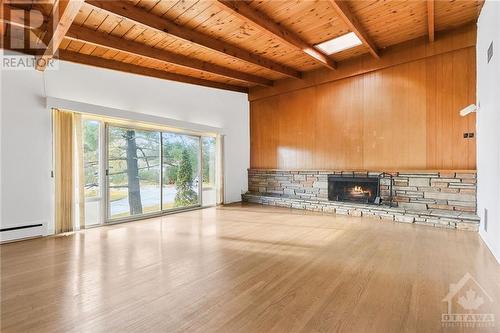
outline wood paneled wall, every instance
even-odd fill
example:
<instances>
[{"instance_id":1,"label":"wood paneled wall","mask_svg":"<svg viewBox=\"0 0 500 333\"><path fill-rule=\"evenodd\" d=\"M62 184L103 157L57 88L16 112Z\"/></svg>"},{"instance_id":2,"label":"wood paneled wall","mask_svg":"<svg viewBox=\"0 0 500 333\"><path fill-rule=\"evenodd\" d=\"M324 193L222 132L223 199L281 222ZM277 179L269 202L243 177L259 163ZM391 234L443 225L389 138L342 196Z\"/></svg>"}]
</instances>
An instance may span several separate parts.
<instances>
[{"instance_id":1,"label":"wood paneled wall","mask_svg":"<svg viewBox=\"0 0 500 333\"><path fill-rule=\"evenodd\" d=\"M475 114L459 117L459 109L475 102L475 47L461 49L339 80L251 101L251 168L374 170L475 169L475 139L464 139L463 132L475 132Z\"/></svg>"}]
</instances>

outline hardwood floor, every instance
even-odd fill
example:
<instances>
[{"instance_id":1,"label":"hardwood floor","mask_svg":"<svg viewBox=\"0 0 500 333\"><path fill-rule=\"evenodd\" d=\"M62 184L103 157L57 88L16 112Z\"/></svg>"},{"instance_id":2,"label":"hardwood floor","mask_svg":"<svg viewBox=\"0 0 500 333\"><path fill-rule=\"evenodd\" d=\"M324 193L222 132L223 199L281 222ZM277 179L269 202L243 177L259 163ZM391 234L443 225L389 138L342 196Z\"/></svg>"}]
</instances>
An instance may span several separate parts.
<instances>
[{"instance_id":1,"label":"hardwood floor","mask_svg":"<svg viewBox=\"0 0 500 333\"><path fill-rule=\"evenodd\" d=\"M1 332L331 332L461 332L462 328L441 328L441 314L447 312L447 304L442 301L448 292L449 283L457 283L468 271L492 298L493 304L483 295L484 304L475 312L496 314L496 328L482 328L480 332L498 332L500 325L500 267L476 233L453 231L352 217L324 215L280 208L251 205L234 205L188 212L148 220L91 229L69 236L46 238L1 245Z\"/></svg>"}]
</instances>

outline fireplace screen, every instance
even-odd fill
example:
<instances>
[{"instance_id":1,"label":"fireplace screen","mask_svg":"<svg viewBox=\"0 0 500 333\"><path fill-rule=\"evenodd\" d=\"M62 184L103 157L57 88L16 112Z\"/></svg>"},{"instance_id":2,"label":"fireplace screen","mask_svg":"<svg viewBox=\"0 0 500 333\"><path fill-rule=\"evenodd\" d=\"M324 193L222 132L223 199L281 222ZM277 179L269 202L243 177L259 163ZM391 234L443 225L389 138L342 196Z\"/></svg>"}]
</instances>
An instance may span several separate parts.
<instances>
[{"instance_id":1,"label":"fireplace screen","mask_svg":"<svg viewBox=\"0 0 500 333\"><path fill-rule=\"evenodd\" d=\"M328 199L332 201L357 202L360 203L374 203L377 196L379 185L379 179L370 177L345 177L334 175L328 175Z\"/></svg>"}]
</instances>

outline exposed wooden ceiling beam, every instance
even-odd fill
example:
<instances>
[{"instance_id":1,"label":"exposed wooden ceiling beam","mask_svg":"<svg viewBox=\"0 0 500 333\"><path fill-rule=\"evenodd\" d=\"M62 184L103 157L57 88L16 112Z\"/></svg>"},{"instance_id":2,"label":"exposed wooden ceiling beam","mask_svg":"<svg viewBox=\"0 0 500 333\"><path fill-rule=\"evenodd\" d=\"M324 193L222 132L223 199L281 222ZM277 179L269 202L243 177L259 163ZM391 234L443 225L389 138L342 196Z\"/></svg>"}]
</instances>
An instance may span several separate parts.
<instances>
[{"instance_id":1,"label":"exposed wooden ceiling beam","mask_svg":"<svg viewBox=\"0 0 500 333\"><path fill-rule=\"evenodd\" d=\"M248 92L248 88L240 86L232 85L183 75L171 73L155 69L117 61L94 56L85 55L80 53L63 50L59 50L59 59L102 68L106 68L124 72L158 78L167 80L180 82L227 90L246 93Z\"/></svg>"},{"instance_id":2,"label":"exposed wooden ceiling beam","mask_svg":"<svg viewBox=\"0 0 500 333\"><path fill-rule=\"evenodd\" d=\"M336 62L306 42L298 35L275 22L269 17L263 13L256 10L243 1L227 0L218 0L218 3L231 10L233 14L244 20L252 22L259 27L269 32L284 42L285 42L292 46L297 48L324 66L333 70L337 67Z\"/></svg>"},{"instance_id":3,"label":"exposed wooden ceiling beam","mask_svg":"<svg viewBox=\"0 0 500 333\"><path fill-rule=\"evenodd\" d=\"M357 19L353 14L347 5L346 1L338 0L329 0L331 4L336 11L340 18L342 19L352 32L354 32L357 36L369 50L369 51L374 57L379 58L378 49L365 31L362 26Z\"/></svg>"},{"instance_id":4,"label":"exposed wooden ceiling beam","mask_svg":"<svg viewBox=\"0 0 500 333\"><path fill-rule=\"evenodd\" d=\"M29 27L31 28L32 22L25 19L29 13L29 12L21 8L14 7L4 2L1 9L2 13L0 20L2 24L7 24L20 27L22 28Z\"/></svg>"},{"instance_id":5,"label":"exposed wooden ceiling beam","mask_svg":"<svg viewBox=\"0 0 500 333\"><path fill-rule=\"evenodd\" d=\"M47 31L44 36L43 41L46 46L45 52L42 56L37 58L37 70L44 71L49 60L53 57L54 53L58 50L59 46L85 0L59 0L54 6L51 16L49 18Z\"/></svg>"},{"instance_id":6,"label":"exposed wooden ceiling beam","mask_svg":"<svg viewBox=\"0 0 500 333\"><path fill-rule=\"evenodd\" d=\"M13 32L6 29L8 24L11 27L21 28L24 29L24 35L19 37L16 42L17 46L23 44L23 49L20 51L25 51L27 39L31 40L29 34L33 34L36 36L36 40L32 41L38 45L43 42L42 38L47 30L47 17L42 17L43 22L34 22L29 12L21 8L11 6L8 4L4 3L2 7L3 11L0 20L5 29L3 38L1 38L2 46L7 49L12 49L11 40L12 35L5 36L5 33ZM42 56L44 52L43 48L37 49L36 55Z\"/></svg>"},{"instance_id":7,"label":"exposed wooden ceiling beam","mask_svg":"<svg viewBox=\"0 0 500 333\"><path fill-rule=\"evenodd\" d=\"M434 5L434 0L427 0L427 16L428 30L428 34L429 42L434 42L435 38L435 19L434 10L435 12Z\"/></svg>"},{"instance_id":8,"label":"exposed wooden ceiling beam","mask_svg":"<svg viewBox=\"0 0 500 333\"><path fill-rule=\"evenodd\" d=\"M207 48L253 64L266 69L292 77L301 78L300 72L287 66L280 64L248 51L209 36L179 25L169 20L157 16L126 2L116 1L107 1L87 0L88 4L106 11L118 16L120 16L139 24L171 35L189 42L197 44Z\"/></svg>"},{"instance_id":9,"label":"exposed wooden ceiling beam","mask_svg":"<svg viewBox=\"0 0 500 333\"><path fill-rule=\"evenodd\" d=\"M202 71L246 82L253 83L264 86L272 86L273 82L268 79L209 63L198 59L192 58L177 54L164 50L156 49L140 43L121 38L80 26L72 25L66 34L65 38L76 40L94 45L117 50L133 54L188 68ZM8 14L2 21L8 24L14 25L28 29L36 29L38 33L40 30L38 26L30 26L30 22L25 22L24 17L30 13L19 8L8 6L6 7L12 15Z\"/></svg>"},{"instance_id":10,"label":"exposed wooden ceiling beam","mask_svg":"<svg viewBox=\"0 0 500 333\"><path fill-rule=\"evenodd\" d=\"M265 78L243 72L238 71L197 59L174 53L168 51L150 47L147 45L121 38L87 28L73 25L66 34L67 38L84 42L133 54L188 68L203 71L233 79L265 86L272 86L273 82Z\"/></svg>"},{"instance_id":11,"label":"exposed wooden ceiling beam","mask_svg":"<svg viewBox=\"0 0 500 333\"><path fill-rule=\"evenodd\" d=\"M197 85L237 92L248 93L248 89L247 87L223 83L179 74L171 73L164 71L151 68L118 61L79 53L61 49L58 53L58 58L62 60L102 68L151 77L173 81ZM21 49L12 49L7 46L9 45L3 45L3 49L15 51L34 56L41 54L40 51L33 48ZM11 38L8 34L5 38ZM29 27L25 27L25 29L29 29Z\"/></svg>"}]
</instances>

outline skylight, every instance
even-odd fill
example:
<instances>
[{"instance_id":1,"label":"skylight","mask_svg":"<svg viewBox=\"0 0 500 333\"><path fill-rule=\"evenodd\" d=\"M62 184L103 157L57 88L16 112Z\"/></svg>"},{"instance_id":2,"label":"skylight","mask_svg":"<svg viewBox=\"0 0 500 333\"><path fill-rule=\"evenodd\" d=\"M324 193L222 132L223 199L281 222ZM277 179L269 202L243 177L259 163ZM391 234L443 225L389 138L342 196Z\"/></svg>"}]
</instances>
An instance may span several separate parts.
<instances>
[{"instance_id":1,"label":"skylight","mask_svg":"<svg viewBox=\"0 0 500 333\"><path fill-rule=\"evenodd\" d=\"M335 53L357 46L362 44L361 40L358 38L354 32L351 32L335 38L316 45L315 46L316 48L329 55Z\"/></svg>"}]
</instances>

